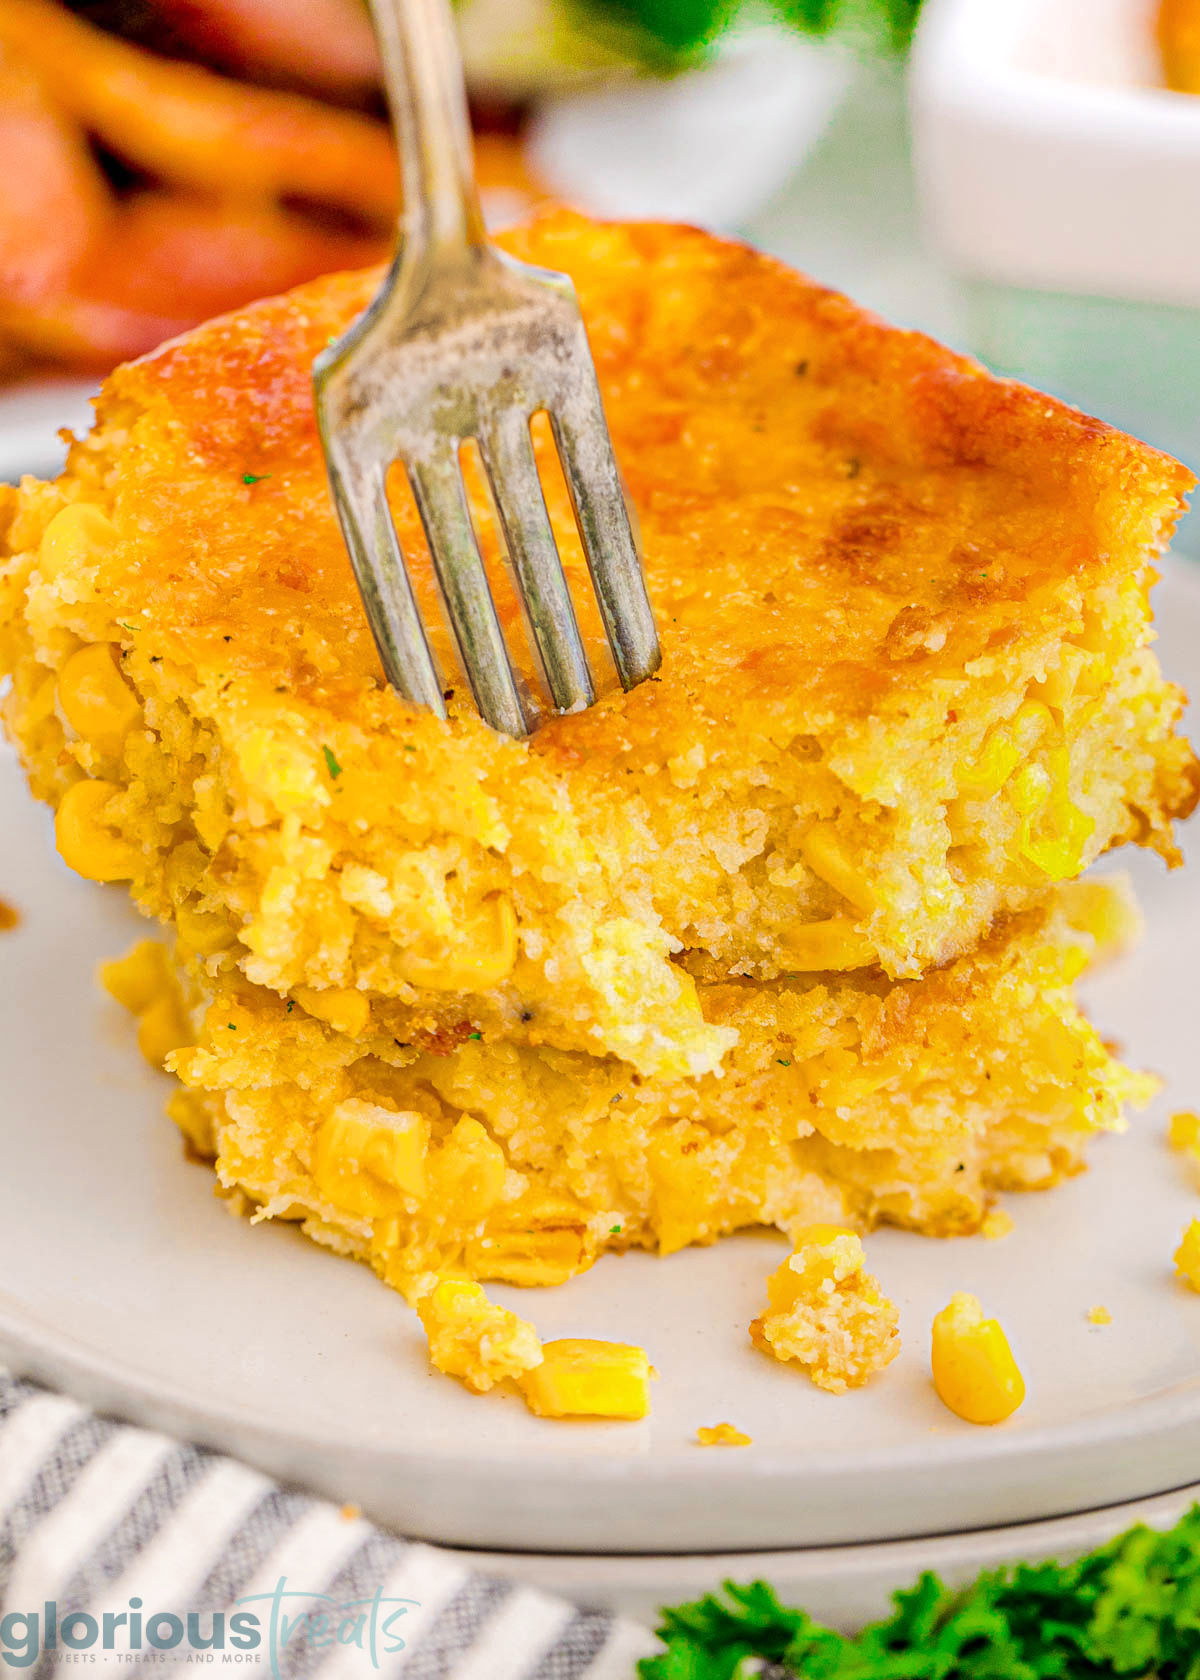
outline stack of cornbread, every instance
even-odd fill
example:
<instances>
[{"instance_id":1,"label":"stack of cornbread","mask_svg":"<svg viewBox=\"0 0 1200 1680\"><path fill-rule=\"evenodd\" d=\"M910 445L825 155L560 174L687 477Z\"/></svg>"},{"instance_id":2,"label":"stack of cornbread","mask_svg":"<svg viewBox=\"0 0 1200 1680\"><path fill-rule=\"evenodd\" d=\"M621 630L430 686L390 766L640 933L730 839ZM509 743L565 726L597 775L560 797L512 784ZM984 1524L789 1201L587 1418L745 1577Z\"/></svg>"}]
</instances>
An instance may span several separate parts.
<instances>
[{"instance_id":1,"label":"stack of cornbread","mask_svg":"<svg viewBox=\"0 0 1200 1680\"><path fill-rule=\"evenodd\" d=\"M686 228L604 225L558 213L504 239L515 254L573 275L588 322L617 452L637 512L664 655L660 674L628 695L610 678L596 707L512 742L477 719L438 614L427 551L401 474L395 513L446 678L450 721L411 708L385 686L329 499L312 410L310 362L371 298L377 275L337 276L206 326L111 377L61 479L9 494L0 605L7 722L37 794L55 804L61 855L87 877L128 882L139 906L169 929L171 954L142 948L108 977L140 1018L143 1047L180 1075L171 1111L232 1197L372 1266L420 1307L442 1362L479 1388L537 1367L541 1351L471 1283L553 1284L630 1244L667 1252L747 1226L902 1224L938 1235L978 1229L996 1187L1041 1188L1080 1168L1088 1140L1149 1088L1117 1063L1072 1001L1071 983L1094 952L1123 938L1131 913L1108 889L1073 881L1100 852L1132 839L1177 862L1170 824L1194 806L1200 771L1175 726L1182 702L1150 652L1149 586L1192 478L1181 465L1099 423L873 318L761 255ZM596 664L604 642L548 434L534 421L551 513ZM522 631L481 483L468 460L482 542L514 647Z\"/></svg>"}]
</instances>

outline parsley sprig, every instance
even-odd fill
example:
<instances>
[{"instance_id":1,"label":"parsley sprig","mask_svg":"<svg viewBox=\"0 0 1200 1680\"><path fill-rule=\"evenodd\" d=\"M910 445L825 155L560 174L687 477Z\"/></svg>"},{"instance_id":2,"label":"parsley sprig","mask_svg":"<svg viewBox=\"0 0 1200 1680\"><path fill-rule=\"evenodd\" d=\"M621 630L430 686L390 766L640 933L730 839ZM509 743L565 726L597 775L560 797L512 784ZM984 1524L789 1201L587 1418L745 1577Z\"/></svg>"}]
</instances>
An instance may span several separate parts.
<instances>
[{"instance_id":1,"label":"parsley sprig","mask_svg":"<svg viewBox=\"0 0 1200 1680\"><path fill-rule=\"evenodd\" d=\"M984 1573L962 1591L948 1590L934 1574L924 1574L913 1589L896 1595L894 1613L850 1639L818 1624L805 1612L782 1605L768 1584L726 1585L722 1593L662 1613L663 1653L639 1663L640 1680L747 1680L759 1673L807 1680L1152 1680L1197 1680L1200 1675L1200 1509L1198 1505L1165 1534L1140 1526L1070 1565L1050 1563Z\"/></svg>"},{"instance_id":2,"label":"parsley sprig","mask_svg":"<svg viewBox=\"0 0 1200 1680\"><path fill-rule=\"evenodd\" d=\"M606 25L636 42L649 61L668 69L699 54L718 38L743 8L742 0L575 0L576 9L603 31ZM823 36L844 35L881 44L892 50L902 51L910 41L922 0L770 0L774 10L785 22L803 32Z\"/></svg>"}]
</instances>

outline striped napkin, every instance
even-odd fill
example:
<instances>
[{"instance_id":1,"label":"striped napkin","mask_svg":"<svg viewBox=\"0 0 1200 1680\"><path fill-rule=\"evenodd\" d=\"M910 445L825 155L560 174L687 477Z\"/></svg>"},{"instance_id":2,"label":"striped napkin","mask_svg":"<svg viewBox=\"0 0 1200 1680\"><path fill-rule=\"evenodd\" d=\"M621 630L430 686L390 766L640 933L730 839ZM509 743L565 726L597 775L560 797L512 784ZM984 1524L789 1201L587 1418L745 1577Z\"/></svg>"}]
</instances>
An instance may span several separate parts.
<instances>
[{"instance_id":1,"label":"striped napkin","mask_svg":"<svg viewBox=\"0 0 1200 1680\"><path fill-rule=\"evenodd\" d=\"M175 1669L277 1676L284 1680L367 1680L376 1674L412 1680L633 1680L637 1658L656 1648L647 1630L604 1611L582 1610L538 1591L472 1570L430 1546L405 1542L368 1523L359 1514L285 1487L219 1454L99 1417L85 1407L0 1371L0 1669L41 1677L66 1673L137 1676Z\"/></svg>"}]
</instances>

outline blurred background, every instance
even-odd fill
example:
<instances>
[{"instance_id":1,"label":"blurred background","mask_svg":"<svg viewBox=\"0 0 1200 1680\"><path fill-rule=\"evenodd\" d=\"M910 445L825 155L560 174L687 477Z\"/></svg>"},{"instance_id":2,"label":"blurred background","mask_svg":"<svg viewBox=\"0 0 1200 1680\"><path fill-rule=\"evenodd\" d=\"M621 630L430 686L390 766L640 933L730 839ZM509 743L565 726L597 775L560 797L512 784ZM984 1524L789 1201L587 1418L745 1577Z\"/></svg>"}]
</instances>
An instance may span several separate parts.
<instances>
[{"instance_id":1,"label":"blurred background","mask_svg":"<svg viewBox=\"0 0 1200 1680\"><path fill-rule=\"evenodd\" d=\"M564 201L600 215L680 218L752 240L898 322L926 330L1200 462L1200 0L606 0L464 0L456 7L472 98L479 175L489 222L498 228L544 203ZM59 427L88 424L87 396L105 370L208 316L330 270L385 257L394 220L396 169L363 0L0 0L0 478L56 468Z\"/></svg>"}]
</instances>

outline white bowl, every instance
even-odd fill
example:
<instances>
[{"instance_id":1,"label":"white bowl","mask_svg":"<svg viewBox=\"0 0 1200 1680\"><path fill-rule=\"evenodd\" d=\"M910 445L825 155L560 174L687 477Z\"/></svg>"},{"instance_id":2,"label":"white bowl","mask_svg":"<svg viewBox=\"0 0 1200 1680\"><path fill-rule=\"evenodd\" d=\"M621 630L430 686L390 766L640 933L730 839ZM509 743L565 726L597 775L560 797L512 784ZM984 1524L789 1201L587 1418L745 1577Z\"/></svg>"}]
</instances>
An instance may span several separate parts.
<instances>
[{"instance_id":1,"label":"white bowl","mask_svg":"<svg viewBox=\"0 0 1200 1680\"><path fill-rule=\"evenodd\" d=\"M1153 33L1153 0L929 0L914 51L911 87L915 158L922 207L929 232L966 286L970 347L994 366L1040 385L1194 463L1200 460L1200 98L1163 88Z\"/></svg>"}]
</instances>

